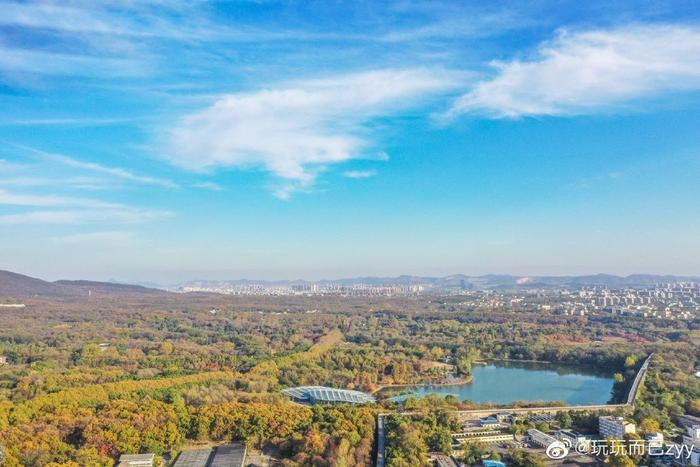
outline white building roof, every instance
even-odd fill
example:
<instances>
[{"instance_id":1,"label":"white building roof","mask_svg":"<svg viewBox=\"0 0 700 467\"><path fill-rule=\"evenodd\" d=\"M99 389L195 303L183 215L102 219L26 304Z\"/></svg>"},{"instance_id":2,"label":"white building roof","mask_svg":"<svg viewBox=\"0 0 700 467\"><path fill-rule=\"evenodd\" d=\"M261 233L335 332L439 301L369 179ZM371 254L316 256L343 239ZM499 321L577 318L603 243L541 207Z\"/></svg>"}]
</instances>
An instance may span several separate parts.
<instances>
[{"instance_id":1,"label":"white building roof","mask_svg":"<svg viewBox=\"0 0 700 467\"><path fill-rule=\"evenodd\" d=\"M375 398L362 392L350 390L338 389L320 386L303 386L301 387L291 388L282 390L282 393L296 400L304 401L313 403L318 402L352 403L357 404L372 403L377 402Z\"/></svg>"}]
</instances>

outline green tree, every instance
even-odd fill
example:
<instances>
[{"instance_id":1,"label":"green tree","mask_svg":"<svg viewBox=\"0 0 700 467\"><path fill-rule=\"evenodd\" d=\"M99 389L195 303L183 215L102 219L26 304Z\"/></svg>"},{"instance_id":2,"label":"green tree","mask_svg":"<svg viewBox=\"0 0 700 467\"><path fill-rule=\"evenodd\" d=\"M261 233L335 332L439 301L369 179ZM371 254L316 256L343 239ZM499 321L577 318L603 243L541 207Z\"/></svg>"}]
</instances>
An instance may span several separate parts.
<instances>
[{"instance_id":1,"label":"green tree","mask_svg":"<svg viewBox=\"0 0 700 467\"><path fill-rule=\"evenodd\" d=\"M482 458L486 455L485 449L478 443L465 443L463 446L463 452L459 459L463 462L468 465L473 465L481 462Z\"/></svg>"}]
</instances>

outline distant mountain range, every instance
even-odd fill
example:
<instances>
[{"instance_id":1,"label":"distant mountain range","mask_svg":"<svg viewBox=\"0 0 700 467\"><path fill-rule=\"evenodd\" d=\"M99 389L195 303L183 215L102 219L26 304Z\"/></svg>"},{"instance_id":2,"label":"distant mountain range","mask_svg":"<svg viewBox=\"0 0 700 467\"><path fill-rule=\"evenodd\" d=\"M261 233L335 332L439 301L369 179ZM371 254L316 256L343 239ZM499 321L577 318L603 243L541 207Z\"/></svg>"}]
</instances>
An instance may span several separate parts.
<instances>
[{"instance_id":1,"label":"distant mountain range","mask_svg":"<svg viewBox=\"0 0 700 467\"><path fill-rule=\"evenodd\" d=\"M37 296L44 297L64 298L86 296L90 294L109 295L156 295L169 294L166 291L137 285L79 280L75 281L65 280L50 282L16 273L0 270L0 298L5 297L21 298Z\"/></svg>"},{"instance_id":2,"label":"distant mountain range","mask_svg":"<svg viewBox=\"0 0 700 467\"><path fill-rule=\"evenodd\" d=\"M589 286L626 287L641 287L670 282L700 282L700 276L686 276L638 274L623 277L603 274L580 276L530 276L496 275L470 276L460 274L440 277L402 275L395 277L362 277L333 280L308 281L304 280L269 281L253 280L189 281L168 288L173 289L190 287L211 289L235 286L258 285L269 287L284 287L309 284L330 285L345 285L362 284L378 286L396 286L423 285L437 290L463 287L471 289L555 288ZM112 282L101 282L82 280L62 280L51 282L7 271L0 270L0 297L76 297L91 294L110 295L161 295L170 293L162 289Z\"/></svg>"},{"instance_id":3,"label":"distant mountain range","mask_svg":"<svg viewBox=\"0 0 700 467\"><path fill-rule=\"evenodd\" d=\"M189 281L178 284L174 287L181 287L213 288L232 286L260 285L270 287L284 287L311 284L328 285L332 284L343 285L363 284L377 286L398 286L421 285L429 286L436 289L445 289L465 286L474 289L520 288L548 288L589 286L626 287L641 287L670 282L700 282L700 276L686 276L639 274L624 276L602 274L579 276L532 276L494 275L470 276L459 274L442 277L420 276L405 275L393 277L362 277L327 280L310 281L304 280L287 280L273 281L241 279L237 280L211 280Z\"/></svg>"}]
</instances>

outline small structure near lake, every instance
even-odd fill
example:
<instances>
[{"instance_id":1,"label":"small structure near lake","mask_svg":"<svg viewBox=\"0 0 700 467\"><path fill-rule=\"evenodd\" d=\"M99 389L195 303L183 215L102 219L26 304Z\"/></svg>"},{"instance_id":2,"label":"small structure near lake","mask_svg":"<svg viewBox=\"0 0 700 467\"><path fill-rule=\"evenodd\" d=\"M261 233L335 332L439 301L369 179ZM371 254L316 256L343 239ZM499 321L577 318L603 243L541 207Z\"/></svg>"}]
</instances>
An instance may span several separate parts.
<instances>
[{"instance_id":1,"label":"small structure near lake","mask_svg":"<svg viewBox=\"0 0 700 467\"><path fill-rule=\"evenodd\" d=\"M332 404L339 404L346 403L355 404L376 403L376 398L360 391L348 390L319 386L303 386L301 387L291 388L280 391L285 395L289 397L295 402L309 404L325 403Z\"/></svg>"}]
</instances>

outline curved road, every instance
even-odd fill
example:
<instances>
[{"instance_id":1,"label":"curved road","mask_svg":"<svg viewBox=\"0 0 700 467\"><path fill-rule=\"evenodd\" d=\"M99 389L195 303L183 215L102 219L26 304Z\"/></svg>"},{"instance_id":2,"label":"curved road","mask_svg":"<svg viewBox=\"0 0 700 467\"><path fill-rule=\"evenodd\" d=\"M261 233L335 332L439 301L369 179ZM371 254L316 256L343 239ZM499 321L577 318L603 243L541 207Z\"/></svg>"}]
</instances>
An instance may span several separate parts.
<instances>
[{"instance_id":1,"label":"curved road","mask_svg":"<svg viewBox=\"0 0 700 467\"><path fill-rule=\"evenodd\" d=\"M650 361L654 353L651 353L646 359L638 372L628 393L626 404L630 406L634 405L640 385L641 385L648 369Z\"/></svg>"}]
</instances>

